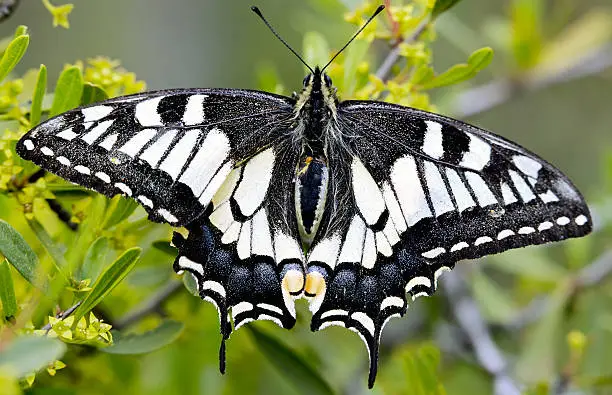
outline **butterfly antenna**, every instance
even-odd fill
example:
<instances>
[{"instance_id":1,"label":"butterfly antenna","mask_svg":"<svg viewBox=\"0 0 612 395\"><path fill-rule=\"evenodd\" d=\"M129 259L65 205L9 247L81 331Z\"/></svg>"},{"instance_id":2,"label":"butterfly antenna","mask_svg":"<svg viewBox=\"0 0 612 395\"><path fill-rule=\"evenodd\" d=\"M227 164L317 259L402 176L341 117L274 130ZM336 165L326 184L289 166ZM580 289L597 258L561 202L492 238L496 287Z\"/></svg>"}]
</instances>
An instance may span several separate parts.
<instances>
[{"instance_id":1,"label":"butterfly antenna","mask_svg":"<svg viewBox=\"0 0 612 395\"><path fill-rule=\"evenodd\" d=\"M351 38L331 59L322 69L321 72L323 72L336 58L336 57L340 55L351 43L368 25L379 13L385 9L385 5L380 5L370 17L364 24Z\"/></svg>"},{"instance_id":2,"label":"butterfly antenna","mask_svg":"<svg viewBox=\"0 0 612 395\"><path fill-rule=\"evenodd\" d=\"M251 6L251 10L261 18L261 19L274 35L293 53L310 71L312 74L314 71L304 60L278 33L275 30L265 18L257 6Z\"/></svg>"}]
</instances>

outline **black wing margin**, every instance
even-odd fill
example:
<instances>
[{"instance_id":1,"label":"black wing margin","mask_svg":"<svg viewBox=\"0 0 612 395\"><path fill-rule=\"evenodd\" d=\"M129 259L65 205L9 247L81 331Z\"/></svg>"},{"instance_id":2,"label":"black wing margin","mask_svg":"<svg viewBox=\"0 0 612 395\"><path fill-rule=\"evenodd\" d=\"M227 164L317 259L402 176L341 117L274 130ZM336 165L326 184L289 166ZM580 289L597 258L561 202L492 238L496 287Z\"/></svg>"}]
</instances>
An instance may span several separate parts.
<instances>
[{"instance_id":1,"label":"black wing margin","mask_svg":"<svg viewBox=\"0 0 612 395\"><path fill-rule=\"evenodd\" d=\"M72 110L48 120L28 132L17 144L17 151L20 156L66 179L110 196L122 194L136 199L147 211L151 220L181 226L200 216L213 195L235 165L273 144L279 130L286 128L286 121L292 110L292 101L287 98L255 91L222 89L189 89L151 92L112 99Z\"/></svg>"},{"instance_id":2,"label":"black wing margin","mask_svg":"<svg viewBox=\"0 0 612 395\"><path fill-rule=\"evenodd\" d=\"M451 270L458 260L475 258L514 248L583 236L591 231L591 218L584 199L564 174L540 158L515 144L475 127L441 116L386 103L349 101L340 104L335 132L341 137L330 141L329 158L329 193L335 199L328 199L322 224L307 258L307 279L314 271L325 278L325 290L311 300L312 330L318 330L333 325L341 325L357 332L367 345L370 358L370 387L375 380L379 341L383 327L390 318L404 315L407 307L406 292L414 299L422 295L431 295L436 289L438 277L445 271Z\"/></svg>"}]
</instances>

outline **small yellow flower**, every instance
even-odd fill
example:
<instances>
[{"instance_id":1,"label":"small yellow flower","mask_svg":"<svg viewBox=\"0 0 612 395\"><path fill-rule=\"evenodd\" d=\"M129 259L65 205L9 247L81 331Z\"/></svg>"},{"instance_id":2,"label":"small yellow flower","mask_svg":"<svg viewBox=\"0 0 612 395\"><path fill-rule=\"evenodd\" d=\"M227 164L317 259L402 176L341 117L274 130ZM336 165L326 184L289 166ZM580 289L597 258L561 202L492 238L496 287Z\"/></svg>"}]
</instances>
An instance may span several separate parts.
<instances>
[{"instance_id":1,"label":"small yellow flower","mask_svg":"<svg viewBox=\"0 0 612 395\"><path fill-rule=\"evenodd\" d=\"M67 29L69 26L68 15L72 12L73 4L68 4L59 6L55 6L51 4L49 0L43 0L43 3L52 15L53 17L53 27L61 26Z\"/></svg>"}]
</instances>

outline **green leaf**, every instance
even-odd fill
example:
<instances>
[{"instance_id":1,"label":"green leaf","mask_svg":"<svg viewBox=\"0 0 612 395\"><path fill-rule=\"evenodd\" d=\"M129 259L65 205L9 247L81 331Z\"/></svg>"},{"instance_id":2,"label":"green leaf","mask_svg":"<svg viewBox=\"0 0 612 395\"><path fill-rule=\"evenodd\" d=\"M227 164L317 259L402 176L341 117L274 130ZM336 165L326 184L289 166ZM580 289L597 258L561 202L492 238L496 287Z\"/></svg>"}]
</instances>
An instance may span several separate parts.
<instances>
[{"instance_id":1,"label":"green leaf","mask_svg":"<svg viewBox=\"0 0 612 395\"><path fill-rule=\"evenodd\" d=\"M300 392L306 394L334 394L333 390L318 372L307 363L303 357L297 354L275 338L260 330L251 324L246 327L251 334L255 343L260 351L264 354L273 366L291 383L293 383Z\"/></svg>"},{"instance_id":2,"label":"green leaf","mask_svg":"<svg viewBox=\"0 0 612 395\"><path fill-rule=\"evenodd\" d=\"M303 57L306 63L310 65L324 65L329 60L330 52L329 46L324 36L316 32L308 32L304 35L303 44ZM307 68L305 72L311 72Z\"/></svg>"},{"instance_id":3,"label":"green leaf","mask_svg":"<svg viewBox=\"0 0 612 395\"><path fill-rule=\"evenodd\" d=\"M101 351L112 354L140 354L152 352L174 342L180 335L184 327L182 323L175 321L169 320L164 322L156 328L150 331L140 334L130 334L125 336L121 336L117 333L113 331L113 336L114 340L113 345L101 349Z\"/></svg>"},{"instance_id":4,"label":"green leaf","mask_svg":"<svg viewBox=\"0 0 612 395\"><path fill-rule=\"evenodd\" d=\"M529 69L535 66L539 63L544 45L545 38L543 33L544 7L543 0L513 0L511 3L511 27L510 31L512 35L511 40L512 48L515 60L518 66L522 69Z\"/></svg>"},{"instance_id":5,"label":"green leaf","mask_svg":"<svg viewBox=\"0 0 612 395\"><path fill-rule=\"evenodd\" d=\"M496 269L509 273L516 274L524 277L541 281L554 283L560 281L569 274L567 269L553 261L545 252L543 248L531 248L529 249L516 249L487 259L487 264L495 266Z\"/></svg>"},{"instance_id":6,"label":"green leaf","mask_svg":"<svg viewBox=\"0 0 612 395\"><path fill-rule=\"evenodd\" d=\"M493 56L493 50L488 47L484 47L477 50L470 55L466 64L461 64L455 65L427 82L421 85L421 89L430 89L455 84L472 78L480 71L488 66L492 60Z\"/></svg>"},{"instance_id":7,"label":"green leaf","mask_svg":"<svg viewBox=\"0 0 612 395\"><path fill-rule=\"evenodd\" d=\"M15 316L17 312L17 304L15 295L13 282L11 274L9 265L6 259L0 261L0 299L2 303L3 314L5 318L9 318Z\"/></svg>"},{"instance_id":8,"label":"green leaf","mask_svg":"<svg viewBox=\"0 0 612 395\"><path fill-rule=\"evenodd\" d=\"M566 281L560 284L549 298L549 305L546 312L527 335L523 337L521 354L516 364L516 374L521 382L531 384L548 380L557 374L557 360L563 349L563 337L565 333L567 322L566 312L568 300L572 287L571 283Z\"/></svg>"},{"instance_id":9,"label":"green leaf","mask_svg":"<svg viewBox=\"0 0 612 395\"><path fill-rule=\"evenodd\" d=\"M102 229L108 229L116 225L122 221L130 216L138 206L138 204L135 200L126 198L120 195L116 195L118 196L113 197L110 203L110 205L106 212L106 215L103 221Z\"/></svg>"},{"instance_id":10,"label":"green leaf","mask_svg":"<svg viewBox=\"0 0 612 395\"><path fill-rule=\"evenodd\" d=\"M189 292L193 295L199 297L198 287L197 282L197 280L194 275L189 272L185 272L182 276L182 280L184 285Z\"/></svg>"},{"instance_id":11,"label":"green leaf","mask_svg":"<svg viewBox=\"0 0 612 395\"><path fill-rule=\"evenodd\" d=\"M81 70L76 66L71 66L64 69L64 70L60 75L55 89L53 101L50 112L50 116L52 117L79 106L83 90L83 78Z\"/></svg>"},{"instance_id":12,"label":"green leaf","mask_svg":"<svg viewBox=\"0 0 612 395\"><path fill-rule=\"evenodd\" d=\"M32 219L27 219L28 224L40 242L51 257L58 271L66 277L66 273L63 271L68 269L68 265L64 256L63 252L57 245L39 221L34 218Z\"/></svg>"},{"instance_id":13,"label":"green leaf","mask_svg":"<svg viewBox=\"0 0 612 395\"><path fill-rule=\"evenodd\" d=\"M81 100L81 105L87 105L102 101L108 99L108 94L99 86L94 84L88 83L84 83L83 90Z\"/></svg>"},{"instance_id":14,"label":"green leaf","mask_svg":"<svg viewBox=\"0 0 612 395\"><path fill-rule=\"evenodd\" d=\"M513 300L504 289L497 284L480 270L473 270L470 282L475 298L478 302L481 309L489 321L502 323L513 317L517 312L517 307Z\"/></svg>"},{"instance_id":15,"label":"green leaf","mask_svg":"<svg viewBox=\"0 0 612 395\"><path fill-rule=\"evenodd\" d=\"M0 219L0 251L19 273L29 282L34 285L37 285L36 273L39 263L37 256L24 239L11 225Z\"/></svg>"},{"instance_id":16,"label":"green leaf","mask_svg":"<svg viewBox=\"0 0 612 395\"><path fill-rule=\"evenodd\" d=\"M436 0L435 4L433 8L431 16L432 20L436 18L441 14L447 11L461 1L462 0Z\"/></svg>"},{"instance_id":17,"label":"green leaf","mask_svg":"<svg viewBox=\"0 0 612 395\"><path fill-rule=\"evenodd\" d=\"M60 358L66 352L66 345L59 340L47 337L31 336L21 336L16 338L13 342L7 345L0 353L0 370L5 370L13 374L18 377L23 377L31 373L47 367L51 363Z\"/></svg>"},{"instance_id":18,"label":"green leaf","mask_svg":"<svg viewBox=\"0 0 612 395\"><path fill-rule=\"evenodd\" d=\"M357 69L364 59L369 49L371 43L367 40L355 40L345 51L344 55L345 59L343 63L344 69L344 80L342 86L342 93L348 97L352 97L357 87L358 81Z\"/></svg>"},{"instance_id":19,"label":"green leaf","mask_svg":"<svg viewBox=\"0 0 612 395\"><path fill-rule=\"evenodd\" d=\"M434 72L432 67L427 64L420 64L413 73L411 77L411 84L416 85L424 84L430 81L434 78Z\"/></svg>"},{"instance_id":20,"label":"green leaf","mask_svg":"<svg viewBox=\"0 0 612 395\"><path fill-rule=\"evenodd\" d=\"M127 250L110 265L106 269L100 276L80 305L74 313L75 318L74 322L75 326L79 319L90 311L106 297L125 277L133 268L141 253L141 248L135 247Z\"/></svg>"},{"instance_id":21,"label":"green leaf","mask_svg":"<svg viewBox=\"0 0 612 395\"><path fill-rule=\"evenodd\" d=\"M30 126L33 127L37 125L40 121L42 112L43 99L45 94L46 89L47 77L47 70L45 65L41 65L39 71L36 82L32 99L32 102L30 114Z\"/></svg>"},{"instance_id":22,"label":"green leaf","mask_svg":"<svg viewBox=\"0 0 612 395\"><path fill-rule=\"evenodd\" d=\"M29 35L20 35L12 40L5 51L0 60L0 81L4 80L4 79L13 69L19 62L23 56L29 44Z\"/></svg>"},{"instance_id":23,"label":"green leaf","mask_svg":"<svg viewBox=\"0 0 612 395\"><path fill-rule=\"evenodd\" d=\"M107 256L111 250L109 238L102 236L91 243L84 258L80 271L80 280L89 279L93 282L95 282L103 267L106 261Z\"/></svg>"},{"instance_id":24,"label":"green leaf","mask_svg":"<svg viewBox=\"0 0 612 395\"><path fill-rule=\"evenodd\" d=\"M152 243L152 246L156 249L165 253L173 257L174 257L178 254L178 250L177 248L172 246L167 240L157 240Z\"/></svg>"},{"instance_id":25,"label":"green leaf","mask_svg":"<svg viewBox=\"0 0 612 395\"><path fill-rule=\"evenodd\" d=\"M24 25L19 25L16 29L13 38L16 38L23 35L27 35L28 33L28 27Z\"/></svg>"}]
</instances>

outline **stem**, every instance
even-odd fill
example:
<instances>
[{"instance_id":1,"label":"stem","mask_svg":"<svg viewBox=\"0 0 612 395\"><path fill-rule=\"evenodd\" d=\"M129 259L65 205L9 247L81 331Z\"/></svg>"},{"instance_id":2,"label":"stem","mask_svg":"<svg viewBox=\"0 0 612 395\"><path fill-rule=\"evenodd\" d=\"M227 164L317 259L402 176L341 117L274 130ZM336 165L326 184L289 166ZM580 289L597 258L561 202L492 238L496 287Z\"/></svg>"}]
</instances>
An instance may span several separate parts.
<instances>
[{"instance_id":1,"label":"stem","mask_svg":"<svg viewBox=\"0 0 612 395\"><path fill-rule=\"evenodd\" d=\"M182 282L177 280L173 280L154 294L147 300L145 301L116 321L114 327L117 329L121 329L129 326L137 322L148 315L158 311L162 303L177 292L182 286Z\"/></svg>"}]
</instances>

